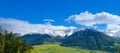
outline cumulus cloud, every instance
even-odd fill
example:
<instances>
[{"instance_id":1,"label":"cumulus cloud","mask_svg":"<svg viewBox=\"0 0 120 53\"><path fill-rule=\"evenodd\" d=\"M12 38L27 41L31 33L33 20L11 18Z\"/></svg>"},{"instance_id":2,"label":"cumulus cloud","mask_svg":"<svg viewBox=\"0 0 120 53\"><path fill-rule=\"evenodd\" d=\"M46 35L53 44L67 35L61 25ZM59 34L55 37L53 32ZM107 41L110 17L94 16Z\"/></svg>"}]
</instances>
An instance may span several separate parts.
<instances>
[{"instance_id":1,"label":"cumulus cloud","mask_svg":"<svg viewBox=\"0 0 120 53\"><path fill-rule=\"evenodd\" d=\"M66 21L70 22L74 22L78 24L86 26L90 26L94 27L94 25L99 24L106 24L106 29L105 29L107 34L111 35L112 37L113 35L114 34L119 31L120 31L120 16L111 14L106 12L104 12L93 14L87 11L85 12L83 12L79 14L69 16L66 20Z\"/></svg>"},{"instance_id":2,"label":"cumulus cloud","mask_svg":"<svg viewBox=\"0 0 120 53\"><path fill-rule=\"evenodd\" d=\"M49 34L54 36L59 35L63 36L72 34L73 33L73 29L76 29L76 27L70 26L71 27L61 26L56 26L49 24L50 25L44 24L32 24L26 21L19 20L10 18L0 18L0 27L1 25L3 29L14 32L15 33L21 33L23 35L29 33L36 33L45 34ZM46 19L43 21L47 21L54 22L54 20ZM70 30L67 32L65 31Z\"/></svg>"},{"instance_id":3,"label":"cumulus cloud","mask_svg":"<svg viewBox=\"0 0 120 53\"><path fill-rule=\"evenodd\" d=\"M114 25L107 25L106 29L106 33L111 36L115 35L117 35L115 34L119 32L120 34L119 30L120 32L120 26L118 25L112 24Z\"/></svg>"},{"instance_id":4,"label":"cumulus cloud","mask_svg":"<svg viewBox=\"0 0 120 53\"><path fill-rule=\"evenodd\" d=\"M87 11L85 12L83 12L79 14L75 15L69 16L70 17L65 20L70 22L73 21L78 24L88 26L92 26L96 24L120 24L120 16L111 14L106 12L104 12L93 14Z\"/></svg>"}]
</instances>

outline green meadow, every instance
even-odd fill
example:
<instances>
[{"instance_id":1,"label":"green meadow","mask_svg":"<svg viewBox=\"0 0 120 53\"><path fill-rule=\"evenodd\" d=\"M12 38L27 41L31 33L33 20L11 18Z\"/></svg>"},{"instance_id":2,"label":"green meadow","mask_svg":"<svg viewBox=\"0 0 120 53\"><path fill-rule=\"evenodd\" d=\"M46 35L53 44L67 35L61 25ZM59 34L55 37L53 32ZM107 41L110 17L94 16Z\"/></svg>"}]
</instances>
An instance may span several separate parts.
<instances>
[{"instance_id":1,"label":"green meadow","mask_svg":"<svg viewBox=\"0 0 120 53\"><path fill-rule=\"evenodd\" d=\"M76 48L67 47L59 46L59 44L45 44L43 45L39 45L33 46L34 49L30 52L35 53L104 53L106 52L97 51L93 51L84 49Z\"/></svg>"}]
</instances>

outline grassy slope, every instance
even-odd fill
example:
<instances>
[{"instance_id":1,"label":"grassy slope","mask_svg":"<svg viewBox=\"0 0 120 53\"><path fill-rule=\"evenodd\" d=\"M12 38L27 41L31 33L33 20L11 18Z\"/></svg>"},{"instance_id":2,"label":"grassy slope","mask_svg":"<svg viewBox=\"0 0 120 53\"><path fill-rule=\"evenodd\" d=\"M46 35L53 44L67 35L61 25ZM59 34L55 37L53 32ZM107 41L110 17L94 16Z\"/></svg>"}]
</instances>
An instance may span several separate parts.
<instances>
[{"instance_id":1,"label":"grassy slope","mask_svg":"<svg viewBox=\"0 0 120 53\"><path fill-rule=\"evenodd\" d=\"M46 44L42 45L32 46L34 47L34 51L33 49L32 53L91 53L91 51L89 50L82 49L72 48L59 46L59 44ZM97 53L102 53L104 52L97 51ZM92 50L92 52L93 52L93 51Z\"/></svg>"}]
</instances>

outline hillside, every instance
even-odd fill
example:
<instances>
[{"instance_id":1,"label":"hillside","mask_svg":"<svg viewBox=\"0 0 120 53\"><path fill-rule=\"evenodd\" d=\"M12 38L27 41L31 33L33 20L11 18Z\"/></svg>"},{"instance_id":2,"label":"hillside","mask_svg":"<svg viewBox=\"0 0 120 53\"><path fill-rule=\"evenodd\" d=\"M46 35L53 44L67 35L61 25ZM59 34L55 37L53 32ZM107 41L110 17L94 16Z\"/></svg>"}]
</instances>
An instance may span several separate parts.
<instances>
[{"instance_id":1,"label":"hillside","mask_svg":"<svg viewBox=\"0 0 120 53\"><path fill-rule=\"evenodd\" d=\"M40 34L35 33L31 34L27 34L21 37L21 40L24 41L25 40L26 41L28 45L40 45L46 43L54 43L55 41L53 37L49 35L45 34Z\"/></svg>"},{"instance_id":2,"label":"hillside","mask_svg":"<svg viewBox=\"0 0 120 53\"><path fill-rule=\"evenodd\" d=\"M108 47L110 50L110 46L113 46L115 42L116 43L117 43L119 42L115 39L109 36L102 32L96 31L98 30L90 29L86 29L84 30L78 31L74 33L70 36L64 40L64 41L61 45L61 46L72 47L77 47L86 49L95 50L104 50L102 49L106 50L104 49L108 50Z\"/></svg>"},{"instance_id":3,"label":"hillside","mask_svg":"<svg viewBox=\"0 0 120 53\"><path fill-rule=\"evenodd\" d=\"M40 45L46 43L61 43L63 41L64 37L60 36L54 36L46 34L43 34L33 33L31 34L27 34L21 37L21 40L24 41L25 40L26 41L28 45Z\"/></svg>"},{"instance_id":4,"label":"hillside","mask_svg":"<svg viewBox=\"0 0 120 53\"><path fill-rule=\"evenodd\" d=\"M46 44L42 45L33 46L34 48L35 49L30 52L34 53L94 53L92 52L102 53L99 51L95 51L83 49L74 48L66 47L59 46L59 44ZM105 52L104 51L104 53L105 53Z\"/></svg>"}]
</instances>

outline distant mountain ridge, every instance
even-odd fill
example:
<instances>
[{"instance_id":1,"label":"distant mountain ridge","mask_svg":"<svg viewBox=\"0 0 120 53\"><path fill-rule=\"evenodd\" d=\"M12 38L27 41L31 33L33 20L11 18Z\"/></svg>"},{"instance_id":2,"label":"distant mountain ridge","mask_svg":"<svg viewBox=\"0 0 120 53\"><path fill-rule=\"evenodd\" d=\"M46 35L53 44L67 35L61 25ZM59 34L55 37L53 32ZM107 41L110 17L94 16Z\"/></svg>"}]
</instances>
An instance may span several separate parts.
<instances>
[{"instance_id":1,"label":"distant mountain ridge","mask_svg":"<svg viewBox=\"0 0 120 53\"><path fill-rule=\"evenodd\" d=\"M28 45L40 45L46 43L51 43L52 44L58 42L62 42L63 38L64 39L62 36L54 36L46 34L41 34L34 33L30 34L27 34L21 37L21 40L24 41L25 40L26 41Z\"/></svg>"},{"instance_id":2,"label":"distant mountain ridge","mask_svg":"<svg viewBox=\"0 0 120 53\"><path fill-rule=\"evenodd\" d=\"M46 34L42 35L44 34L37 34L33 33L35 34L27 34L21 37L21 40L25 41L24 40L26 41L28 45L40 45L46 43L44 42L48 42L51 43L49 42L53 43L54 41L54 39L50 36Z\"/></svg>"},{"instance_id":3,"label":"distant mountain ridge","mask_svg":"<svg viewBox=\"0 0 120 53\"><path fill-rule=\"evenodd\" d=\"M70 36L66 38L62 44L61 45L61 46L72 47L78 47L92 50L102 50L103 48L107 49L105 48L109 48L109 47L114 45L114 43L119 43L118 40L115 39L109 36L102 32L96 31L98 30L90 29L84 29L86 30L81 30L74 33Z\"/></svg>"}]
</instances>

